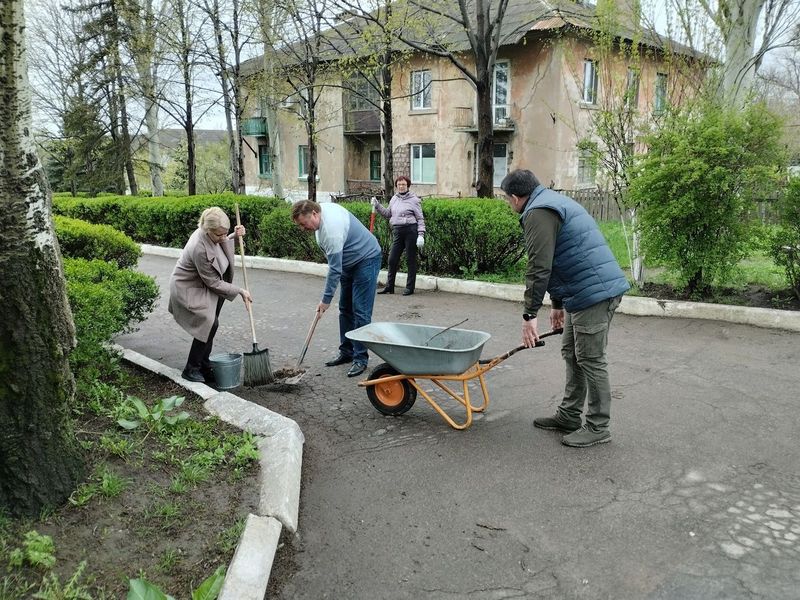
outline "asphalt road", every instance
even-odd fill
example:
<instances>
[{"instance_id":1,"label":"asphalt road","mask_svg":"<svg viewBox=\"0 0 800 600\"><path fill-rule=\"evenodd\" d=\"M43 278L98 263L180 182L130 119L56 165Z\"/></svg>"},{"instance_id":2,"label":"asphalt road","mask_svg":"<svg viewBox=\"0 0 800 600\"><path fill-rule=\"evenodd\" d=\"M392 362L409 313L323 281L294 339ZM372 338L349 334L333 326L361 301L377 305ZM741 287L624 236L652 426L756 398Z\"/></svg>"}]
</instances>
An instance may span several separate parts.
<instances>
[{"instance_id":1,"label":"asphalt road","mask_svg":"<svg viewBox=\"0 0 800 600\"><path fill-rule=\"evenodd\" d=\"M334 306L319 323L304 363L310 371L297 387L240 388L234 393L297 421L306 437L298 536L277 551L270 597L300 599L504 599L800 599L800 375L800 334L708 321L615 316L609 346L613 396L611 443L583 450L561 446L559 434L532 428L533 416L552 414L562 393L564 370L557 342L517 354L487 373L490 407L465 432L451 429L422 398L402 417L384 417L368 403L365 391L345 376L347 366L323 367L338 345L337 311ZM519 344L521 304L424 290L412 296L377 296L373 320L448 326L468 317L462 327L491 332L483 357L498 355ZM269 347L273 368L292 365L300 351L323 285L322 278L252 269L248 273L254 298L260 347ZM121 344L175 368L182 368L191 341L167 313L164 298L140 331L120 337ZM249 324L239 300L223 308L216 348L235 352L250 351ZM147 256L140 260L140 269L155 276L165 296L174 259ZM370 369L382 361L373 356Z\"/></svg>"}]
</instances>

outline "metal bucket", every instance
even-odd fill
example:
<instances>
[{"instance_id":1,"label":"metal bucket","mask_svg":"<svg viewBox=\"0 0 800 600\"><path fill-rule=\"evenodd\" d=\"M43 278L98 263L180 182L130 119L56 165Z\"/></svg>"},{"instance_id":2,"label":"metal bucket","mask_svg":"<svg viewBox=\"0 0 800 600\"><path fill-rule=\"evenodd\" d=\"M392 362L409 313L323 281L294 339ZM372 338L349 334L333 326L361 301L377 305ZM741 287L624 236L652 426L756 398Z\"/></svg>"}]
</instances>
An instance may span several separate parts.
<instances>
[{"instance_id":1,"label":"metal bucket","mask_svg":"<svg viewBox=\"0 0 800 600\"><path fill-rule=\"evenodd\" d=\"M216 388L222 390L232 389L240 386L242 373L243 355L239 353L221 353L210 356L211 367L216 381Z\"/></svg>"}]
</instances>

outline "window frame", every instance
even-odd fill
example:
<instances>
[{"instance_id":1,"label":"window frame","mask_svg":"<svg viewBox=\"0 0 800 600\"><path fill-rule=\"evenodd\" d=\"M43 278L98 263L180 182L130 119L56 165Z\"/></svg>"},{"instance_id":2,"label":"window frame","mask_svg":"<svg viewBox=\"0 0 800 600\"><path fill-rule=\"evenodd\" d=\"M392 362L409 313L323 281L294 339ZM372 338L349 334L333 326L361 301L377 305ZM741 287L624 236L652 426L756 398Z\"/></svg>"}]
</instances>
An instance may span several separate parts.
<instances>
[{"instance_id":1,"label":"window frame","mask_svg":"<svg viewBox=\"0 0 800 600\"><path fill-rule=\"evenodd\" d=\"M268 144L258 144L258 170L259 177L267 178L272 176L272 170L271 157ZM264 167L266 163L266 169Z\"/></svg>"},{"instance_id":2,"label":"window frame","mask_svg":"<svg viewBox=\"0 0 800 600\"><path fill-rule=\"evenodd\" d=\"M511 77L510 60L504 59L495 61L492 78L492 108L493 122L496 126L501 120L505 120L509 118L510 108L510 104L509 100L511 96ZM498 105L497 98L497 81L498 67L502 65L505 69L506 78L505 83L505 103ZM498 117L498 109L502 109L502 117Z\"/></svg>"},{"instance_id":3,"label":"window frame","mask_svg":"<svg viewBox=\"0 0 800 600\"><path fill-rule=\"evenodd\" d=\"M595 59L584 59L583 64L583 82L581 94L581 100L584 104L593 105L597 104L599 93L599 86L598 63Z\"/></svg>"},{"instance_id":4,"label":"window frame","mask_svg":"<svg viewBox=\"0 0 800 600\"><path fill-rule=\"evenodd\" d=\"M628 67L626 79L624 106L627 110L638 110L640 92L641 72L637 69L632 67Z\"/></svg>"},{"instance_id":5,"label":"window frame","mask_svg":"<svg viewBox=\"0 0 800 600\"><path fill-rule=\"evenodd\" d=\"M381 150L369 150L369 180L373 182L381 181L382 173L382 163ZM373 176L373 169L377 168L377 177ZM373 162L373 157L377 154L377 163Z\"/></svg>"},{"instance_id":6,"label":"window frame","mask_svg":"<svg viewBox=\"0 0 800 600\"><path fill-rule=\"evenodd\" d=\"M307 179L309 175L307 171L309 159L309 149L307 144L302 146L302 144L298 146L298 179Z\"/></svg>"},{"instance_id":7,"label":"window frame","mask_svg":"<svg viewBox=\"0 0 800 600\"><path fill-rule=\"evenodd\" d=\"M665 111L667 107L668 77L666 73L657 72L656 75L654 85L653 112L657 114Z\"/></svg>"},{"instance_id":8,"label":"window frame","mask_svg":"<svg viewBox=\"0 0 800 600\"><path fill-rule=\"evenodd\" d=\"M410 167L412 184L435 184L437 175L436 170L436 147L435 143L422 143L420 144L410 144L409 152L410 162ZM422 179L425 171L424 161L433 159L433 176L432 180L428 181ZM422 156L423 152L423 148L433 148L433 157L426 157ZM414 158L414 151L419 147L419 158ZM420 161L418 167L416 167L416 161Z\"/></svg>"},{"instance_id":9,"label":"window frame","mask_svg":"<svg viewBox=\"0 0 800 600\"><path fill-rule=\"evenodd\" d=\"M595 151L591 148L585 148L578 147L578 157L576 181L577 186L586 187L596 185L597 181L597 162L594 155Z\"/></svg>"},{"instance_id":10,"label":"window frame","mask_svg":"<svg viewBox=\"0 0 800 600\"><path fill-rule=\"evenodd\" d=\"M432 74L430 69L411 70L411 110L428 110L432 108Z\"/></svg>"}]
</instances>

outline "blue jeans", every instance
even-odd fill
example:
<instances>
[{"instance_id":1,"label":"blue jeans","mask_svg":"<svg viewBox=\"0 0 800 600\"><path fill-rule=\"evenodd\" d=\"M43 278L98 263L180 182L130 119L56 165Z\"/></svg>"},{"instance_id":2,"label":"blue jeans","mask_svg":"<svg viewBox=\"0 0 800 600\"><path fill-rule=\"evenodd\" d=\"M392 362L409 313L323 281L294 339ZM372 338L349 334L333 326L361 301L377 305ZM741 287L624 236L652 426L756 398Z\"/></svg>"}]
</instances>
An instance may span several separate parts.
<instances>
[{"instance_id":1,"label":"blue jeans","mask_svg":"<svg viewBox=\"0 0 800 600\"><path fill-rule=\"evenodd\" d=\"M340 281L339 314L340 342L339 351L345 356L352 357L354 363L368 364L368 351L361 343L352 341L345 337L346 333L370 323L376 294L378 276L380 271L382 256L379 254L374 257L365 259L343 271Z\"/></svg>"}]
</instances>

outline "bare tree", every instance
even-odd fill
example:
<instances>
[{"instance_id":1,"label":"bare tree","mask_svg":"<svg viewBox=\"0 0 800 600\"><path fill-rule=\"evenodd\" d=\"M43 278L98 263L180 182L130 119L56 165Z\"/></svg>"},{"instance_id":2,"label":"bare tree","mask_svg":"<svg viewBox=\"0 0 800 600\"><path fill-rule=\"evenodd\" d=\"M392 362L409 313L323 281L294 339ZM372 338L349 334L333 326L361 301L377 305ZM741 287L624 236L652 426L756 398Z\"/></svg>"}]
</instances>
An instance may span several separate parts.
<instances>
[{"instance_id":1,"label":"bare tree","mask_svg":"<svg viewBox=\"0 0 800 600\"><path fill-rule=\"evenodd\" d=\"M792 43L797 37L797 26L800 15L800 4L794 0L670 0L687 39L694 44L699 43L694 33L698 26L698 13L712 21L716 28L716 34L723 50L720 81L722 91L730 102L738 104L744 101L752 90L755 75L768 52ZM760 30L761 38L757 39ZM702 11L697 10L698 4Z\"/></svg>"},{"instance_id":2,"label":"bare tree","mask_svg":"<svg viewBox=\"0 0 800 600\"><path fill-rule=\"evenodd\" d=\"M323 36L323 29L331 7L326 0L280 0L280 9L287 15L286 28L274 32L278 37L270 42L276 50L276 63L294 101L292 112L303 122L307 137L307 145L303 160L307 177L307 197L312 200L316 199L318 168L317 148L319 119L318 108L321 95L326 85L324 81L325 69L332 57Z\"/></svg>"},{"instance_id":3,"label":"bare tree","mask_svg":"<svg viewBox=\"0 0 800 600\"><path fill-rule=\"evenodd\" d=\"M50 195L31 135L31 101L27 70L23 0L5 0L0 7L0 101L0 220L4 234L0 243L0 274L4 282L0 296L5 316L0 322L0 431L0 505L12 513L35 515L44 507L58 505L74 490L83 470L80 451L71 427L69 404L74 392L74 382L69 368L68 355L75 344L75 334L66 294L60 253L53 229Z\"/></svg>"},{"instance_id":4,"label":"bare tree","mask_svg":"<svg viewBox=\"0 0 800 600\"><path fill-rule=\"evenodd\" d=\"M494 197L493 174L493 139L492 80L498 51L508 32L502 30L509 0L408 0L409 5L416 8L416 13L409 14L408 21L412 26L400 34L402 40L416 50L446 58L458 69L475 88L477 105L478 143L477 157L478 167L476 194L480 197ZM465 53L459 39L466 36L468 54Z\"/></svg>"},{"instance_id":5,"label":"bare tree","mask_svg":"<svg viewBox=\"0 0 800 600\"><path fill-rule=\"evenodd\" d=\"M166 5L154 6L154 0L120 0L120 14L127 29L125 38L129 52L135 65L138 76L137 83L144 102L147 136L149 169L153 196L163 196L164 188L161 174L162 166L161 148L159 137L159 106L158 102L159 86L157 53L158 33L163 15L156 14L156 8L163 10Z\"/></svg>"}]
</instances>

